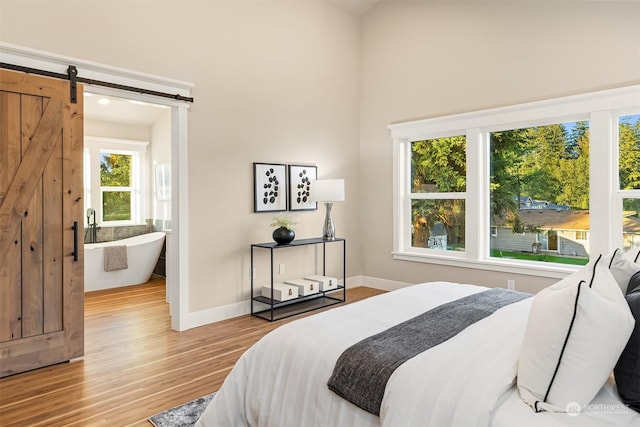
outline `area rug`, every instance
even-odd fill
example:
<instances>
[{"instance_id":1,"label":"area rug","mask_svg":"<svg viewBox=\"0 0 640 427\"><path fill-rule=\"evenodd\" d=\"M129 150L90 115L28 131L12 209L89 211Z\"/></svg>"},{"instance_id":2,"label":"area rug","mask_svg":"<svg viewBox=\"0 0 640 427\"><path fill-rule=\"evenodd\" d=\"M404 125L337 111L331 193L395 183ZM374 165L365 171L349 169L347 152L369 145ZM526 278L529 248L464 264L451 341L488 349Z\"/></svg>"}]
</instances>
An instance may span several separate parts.
<instances>
[{"instance_id":1,"label":"area rug","mask_svg":"<svg viewBox=\"0 0 640 427\"><path fill-rule=\"evenodd\" d=\"M149 418L150 423L157 427L190 427L194 425L215 394L215 392L186 403L164 411Z\"/></svg>"}]
</instances>

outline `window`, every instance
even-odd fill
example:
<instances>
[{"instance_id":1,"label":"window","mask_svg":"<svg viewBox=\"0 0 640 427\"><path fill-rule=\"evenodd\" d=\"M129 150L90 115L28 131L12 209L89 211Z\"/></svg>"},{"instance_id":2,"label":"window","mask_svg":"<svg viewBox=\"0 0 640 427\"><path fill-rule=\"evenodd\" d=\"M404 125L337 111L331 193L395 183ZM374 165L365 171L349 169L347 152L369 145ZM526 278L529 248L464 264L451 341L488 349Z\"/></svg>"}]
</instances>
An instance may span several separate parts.
<instances>
[{"instance_id":1,"label":"window","mask_svg":"<svg viewBox=\"0 0 640 427\"><path fill-rule=\"evenodd\" d=\"M100 178L102 201L102 221L130 221L132 218L132 209L131 196L133 192L132 177L133 154L127 154L107 152L101 152L100 157Z\"/></svg>"},{"instance_id":2,"label":"window","mask_svg":"<svg viewBox=\"0 0 640 427\"><path fill-rule=\"evenodd\" d=\"M448 251L453 250L463 251L465 246L465 201L466 175L466 136L454 136L450 137L411 142L411 218L412 222L411 239L411 247Z\"/></svg>"},{"instance_id":3,"label":"window","mask_svg":"<svg viewBox=\"0 0 640 427\"><path fill-rule=\"evenodd\" d=\"M584 241L588 240L588 233L585 231L576 231L575 234L575 240L580 241Z\"/></svg>"},{"instance_id":4,"label":"window","mask_svg":"<svg viewBox=\"0 0 640 427\"><path fill-rule=\"evenodd\" d=\"M142 194L148 191L142 177L148 173L145 161L147 144L146 142L86 137L85 142L85 209L95 209L98 223L108 225L142 224L144 207L142 203Z\"/></svg>"},{"instance_id":5,"label":"window","mask_svg":"<svg viewBox=\"0 0 640 427\"><path fill-rule=\"evenodd\" d=\"M489 132L490 187L490 222L492 226L499 226L504 229L499 238L491 239L491 257L571 264L584 264L588 263L589 245L586 237L589 226L589 121L578 121Z\"/></svg>"},{"instance_id":6,"label":"window","mask_svg":"<svg viewBox=\"0 0 640 427\"><path fill-rule=\"evenodd\" d=\"M618 162L619 194L621 198L622 208L623 248L628 249L640 247L640 114L624 115L618 117Z\"/></svg>"},{"instance_id":7,"label":"window","mask_svg":"<svg viewBox=\"0 0 640 427\"><path fill-rule=\"evenodd\" d=\"M390 125L394 148L394 259L405 260L560 277L588 262L590 254L610 252L614 247L640 246L640 85L495 109Z\"/></svg>"}]
</instances>

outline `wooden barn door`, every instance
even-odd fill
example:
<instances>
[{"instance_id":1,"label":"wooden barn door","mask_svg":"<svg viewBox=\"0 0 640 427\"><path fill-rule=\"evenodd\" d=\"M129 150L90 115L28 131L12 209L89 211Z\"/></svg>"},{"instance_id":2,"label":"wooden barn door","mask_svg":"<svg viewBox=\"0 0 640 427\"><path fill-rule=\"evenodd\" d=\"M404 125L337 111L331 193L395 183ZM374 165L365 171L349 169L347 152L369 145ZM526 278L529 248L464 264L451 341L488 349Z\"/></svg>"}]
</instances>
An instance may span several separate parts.
<instances>
[{"instance_id":1,"label":"wooden barn door","mask_svg":"<svg viewBox=\"0 0 640 427\"><path fill-rule=\"evenodd\" d=\"M76 105L70 102L69 81L4 70L0 70L0 377L57 363L81 356L84 352L83 215L83 183L82 179L83 125L82 88L78 87ZM78 221L76 245L74 238L74 221Z\"/></svg>"}]
</instances>

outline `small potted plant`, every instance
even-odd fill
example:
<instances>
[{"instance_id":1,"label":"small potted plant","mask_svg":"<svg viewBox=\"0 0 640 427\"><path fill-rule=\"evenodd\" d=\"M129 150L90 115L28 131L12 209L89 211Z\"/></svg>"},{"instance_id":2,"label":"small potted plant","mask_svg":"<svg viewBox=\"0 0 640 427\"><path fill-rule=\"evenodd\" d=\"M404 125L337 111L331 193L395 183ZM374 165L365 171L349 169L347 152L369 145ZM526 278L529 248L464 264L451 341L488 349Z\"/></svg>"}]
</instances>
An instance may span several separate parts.
<instances>
[{"instance_id":1,"label":"small potted plant","mask_svg":"<svg viewBox=\"0 0 640 427\"><path fill-rule=\"evenodd\" d=\"M273 217L273 222L269 225L273 227L278 227L273 232L272 236L275 242L279 245L284 245L289 243L295 239L295 233L294 228L298 221L294 221L290 216L286 215L278 215Z\"/></svg>"}]
</instances>

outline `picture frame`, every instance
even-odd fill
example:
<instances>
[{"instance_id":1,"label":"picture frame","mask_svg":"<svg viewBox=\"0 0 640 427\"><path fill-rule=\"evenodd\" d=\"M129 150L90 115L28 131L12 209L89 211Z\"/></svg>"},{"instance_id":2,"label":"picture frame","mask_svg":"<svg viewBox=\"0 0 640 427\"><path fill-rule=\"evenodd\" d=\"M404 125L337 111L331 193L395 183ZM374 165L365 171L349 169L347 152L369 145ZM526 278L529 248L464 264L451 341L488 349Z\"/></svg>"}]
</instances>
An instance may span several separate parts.
<instances>
[{"instance_id":1,"label":"picture frame","mask_svg":"<svg viewBox=\"0 0 640 427\"><path fill-rule=\"evenodd\" d=\"M261 163L253 162L254 188L254 212L274 212L287 210L287 195L286 164L266 163Z\"/></svg>"},{"instance_id":2,"label":"picture frame","mask_svg":"<svg viewBox=\"0 0 640 427\"><path fill-rule=\"evenodd\" d=\"M290 211L317 210L317 202L312 200L312 182L317 179L317 167L312 165L288 165L289 180L288 203Z\"/></svg>"}]
</instances>

